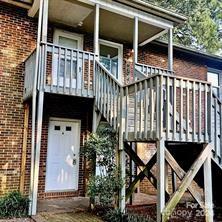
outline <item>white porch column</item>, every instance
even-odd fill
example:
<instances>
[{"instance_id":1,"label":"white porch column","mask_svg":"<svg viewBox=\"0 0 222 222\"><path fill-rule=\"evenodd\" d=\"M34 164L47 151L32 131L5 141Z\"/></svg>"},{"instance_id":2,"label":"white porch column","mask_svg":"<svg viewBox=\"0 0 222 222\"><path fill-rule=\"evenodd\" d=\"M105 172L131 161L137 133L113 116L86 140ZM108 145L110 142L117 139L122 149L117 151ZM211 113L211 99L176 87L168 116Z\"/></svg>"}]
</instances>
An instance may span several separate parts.
<instances>
[{"instance_id":1,"label":"white porch column","mask_svg":"<svg viewBox=\"0 0 222 222\"><path fill-rule=\"evenodd\" d=\"M94 25L94 53L97 55L99 55L99 16L100 8L99 4L96 4L95 7Z\"/></svg>"},{"instance_id":2,"label":"white porch column","mask_svg":"<svg viewBox=\"0 0 222 222\"><path fill-rule=\"evenodd\" d=\"M33 170L33 183L32 192L31 215L36 215L37 211L38 188L39 176L40 153L41 147L42 126L43 114L44 100L43 75L45 75L45 68L44 59L47 55L45 54L46 50L44 48L40 47L39 54L40 52L40 59L38 63L39 71L37 72L40 78L40 87L38 95L37 120L37 129L35 147L34 165ZM48 0L43 0L43 7L42 12L43 10L42 25L42 34L41 39L43 42L47 42L48 19Z\"/></svg>"},{"instance_id":3,"label":"white porch column","mask_svg":"<svg viewBox=\"0 0 222 222\"><path fill-rule=\"evenodd\" d=\"M119 141L118 158L118 162L120 170L120 175L122 182L123 180L123 185L119 193L119 207L122 213L125 213L126 204L125 200L126 194L126 184L125 180L126 174L126 156L124 148L123 133L123 88L121 88L120 93L120 115L119 130L118 143Z\"/></svg>"},{"instance_id":4,"label":"white porch column","mask_svg":"<svg viewBox=\"0 0 222 222\"><path fill-rule=\"evenodd\" d=\"M168 70L173 71L173 30L171 27L168 31Z\"/></svg>"},{"instance_id":5,"label":"white porch column","mask_svg":"<svg viewBox=\"0 0 222 222\"><path fill-rule=\"evenodd\" d=\"M213 208L212 191L212 177L211 160L211 156L208 156L204 164L204 186L205 204L205 214L206 222L213 222Z\"/></svg>"},{"instance_id":6,"label":"white porch column","mask_svg":"<svg viewBox=\"0 0 222 222\"><path fill-rule=\"evenodd\" d=\"M40 0L39 10L38 27L37 39L36 50L36 58L35 75L33 80L33 84L32 103L32 126L31 145L31 156L30 183L30 187L29 196L30 200L29 211L29 215L33 215L33 188L34 180L35 154L35 135L36 126L35 128L36 122L36 104L37 84L38 73L39 61L40 46L41 38L42 26L43 6L43 1L45 0Z\"/></svg>"},{"instance_id":7,"label":"white porch column","mask_svg":"<svg viewBox=\"0 0 222 222\"><path fill-rule=\"evenodd\" d=\"M165 205L165 148L164 141L162 138L161 140L157 142L157 222L161 222L162 220L162 215Z\"/></svg>"},{"instance_id":8,"label":"white porch column","mask_svg":"<svg viewBox=\"0 0 222 222\"><path fill-rule=\"evenodd\" d=\"M138 17L135 17L134 20L134 35L133 42L134 58L134 66L138 61Z\"/></svg>"}]
</instances>

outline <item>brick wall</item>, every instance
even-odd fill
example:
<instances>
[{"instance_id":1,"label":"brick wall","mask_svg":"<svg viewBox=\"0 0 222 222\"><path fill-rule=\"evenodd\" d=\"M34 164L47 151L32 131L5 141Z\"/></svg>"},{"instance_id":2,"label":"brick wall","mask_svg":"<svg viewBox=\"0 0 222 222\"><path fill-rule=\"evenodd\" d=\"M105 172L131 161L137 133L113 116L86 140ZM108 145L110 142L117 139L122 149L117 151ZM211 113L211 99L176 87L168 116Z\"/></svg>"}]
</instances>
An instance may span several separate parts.
<instances>
[{"instance_id":1,"label":"brick wall","mask_svg":"<svg viewBox=\"0 0 222 222\"><path fill-rule=\"evenodd\" d=\"M19 185L21 154L22 146L23 120L24 113L23 112L23 99L24 61L33 50L35 46L37 24L34 20L27 17L27 11L23 9L13 7L1 2L0 5L0 195L8 191L14 190L18 189Z\"/></svg>"}]
</instances>

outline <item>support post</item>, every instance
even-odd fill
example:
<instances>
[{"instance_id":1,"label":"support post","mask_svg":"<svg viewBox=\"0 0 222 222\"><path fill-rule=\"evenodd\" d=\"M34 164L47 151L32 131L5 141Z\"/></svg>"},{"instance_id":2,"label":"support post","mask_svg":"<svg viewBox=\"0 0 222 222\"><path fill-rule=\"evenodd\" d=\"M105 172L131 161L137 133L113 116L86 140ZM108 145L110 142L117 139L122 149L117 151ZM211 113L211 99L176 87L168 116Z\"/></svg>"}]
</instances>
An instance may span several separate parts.
<instances>
[{"instance_id":1,"label":"support post","mask_svg":"<svg viewBox=\"0 0 222 222\"><path fill-rule=\"evenodd\" d=\"M133 59L134 75L134 80L136 80L136 75L135 66L138 61L138 23L139 25L138 17L135 17L134 20L134 30L133 45L134 55Z\"/></svg>"},{"instance_id":2,"label":"support post","mask_svg":"<svg viewBox=\"0 0 222 222\"><path fill-rule=\"evenodd\" d=\"M157 142L157 222L161 222L162 220L162 215L165 205L165 151L164 140L162 139Z\"/></svg>"},{"instance_id":3,"label":"support post","mask_svg":"<svg viewBox=\"0 0 222 222\"><path fill-rule=\"evenodd\" d=\"M172 168L172 192L174 193L176 191L177 187L177 181L176 174Z\"/></svg>"},{"instance_id":4,"label":"support post","mask_svg":"<svg viewBox=\"0 0 222 222\"><path fill-rule=\"evenodd\" d=\"M44 78L46 66L45 61L45 59L40 58L41 57L46 58L47 54L47 50L42 50L41 54L39 50L39 57L37 73L39 73L40 81L40 87L38 95L37 119L37 130L36 134L35 151L34 159L33 174L33 183L32 192L31 215L36 215L37 211L37 206L38 188L39 174L40 154L41 146L42 126L43 115L44 99ZM48 0L43 0L42 10L43 14L42 21L42 33L41 37L42 41L47 41L48 18Z\"/></svg>"},{"instance_id":5,"label":"support post","mask_svg":"<svg viewBox=\"0 0 222 222\"><path fill-rule=\"evenodd\" d=\"M33 191L34 177L34 173L35 149L35 140L36 120L36 106L37 88L37 84L39 64L40 45L41 39L42 27L43 7L43 0L40 0L39 10L38 27L37 39L36 50L36 58L35 75L33 81L32 103L32 126L31 145L31 154L30 181L30 186L29 197L30 201L29 210L29 215L33 215L32 211L33 203Z\"/></svg>"},{"instance_id":6,"label":"support post","mask_svg":"<svg viewBox=\"0 0 222 222\"><path fill-rule=\"evenodd\" d=\"M213 222L213 209L212 192L212 179L211 158L212 157L208 156L205 161L204 166L204 186L205 204L205 212L206 222Z\"/></svg>"},{"instance_id":7,"label":"support post","mask_svg":"<svg viewBox=\"0 0 222 222\"><path fill-rule=\"evenodd\" d=\"M95 4L95 9L94 24L94 53L97 55L99 55L99 19L100 9L99 4Z\"/></svg>"},{"instance_id":8,"label":"support post","mask_svg":"<svg viewBox=\"0 0 222 222\"><path fill-rule=\"evenodd\" d=\"M166 160L165 163L165 191L169 193L169 187L168 174L168 164Z\"/></svg>"},{"instance_id":9,"label":"support post","mask_svg":"<svg viewBox=\"0 0 222 222\"><path fill-rule=\"evenodd\" d=\"M22 154L21 167L20 184L20 192L23 193L24 193L24 187L25 175L26 161L27 149L27 145L28 129L29 112L29 104L25 104L24 109L24 122L23 137Z\"/></svg>"},{"instance_id":10,"label":"support post","mask_svg":"<svg viewBox=\"0 0 222 222\"><path fill-rule=\"evenodd\" d=\"M119 198L119 207L122 213L125 213L125 209L126 205L125 201L126 197L126 183L125 185L126 170L125 166L126 160L126 155L124 149L123 132L123 88L121 88L120 91L120 114L119 131L119 148L118 153L119 151L118 159L120 170L120 176L123 183L123 185L121 188Z\"/></svg>"},{"instance_id":11,"label":"support post","mask_svg":"<svg viewBox=\"0 0 222 222\"><path fill-rule=\"evenodd\" d=\"M173 71L173 30L171 27L168 31L168 70Z\"/></svg>"}]
</instances>

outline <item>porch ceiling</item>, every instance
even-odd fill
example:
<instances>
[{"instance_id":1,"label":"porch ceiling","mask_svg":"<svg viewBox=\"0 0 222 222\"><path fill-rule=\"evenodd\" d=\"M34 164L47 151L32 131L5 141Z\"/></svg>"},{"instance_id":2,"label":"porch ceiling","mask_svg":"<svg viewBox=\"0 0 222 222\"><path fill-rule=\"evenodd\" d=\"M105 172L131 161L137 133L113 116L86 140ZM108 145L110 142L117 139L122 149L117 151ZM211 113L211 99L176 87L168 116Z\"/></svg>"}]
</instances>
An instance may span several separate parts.
<instances>
[{"instance_id":1,"label":"porch ceiling","mask_svg":"<svg viewBox=\"0 0 222 222\"><path fill-rule=\"evenodd\" d=\"M70 0L51 0L49 6L49 20L52 22L66 25L70 26L75 27L84 32L88 32L93 33L94 29L94 6L90 5L78 1ZM134 22L133 18L123 16L119 14L108 11L104 9L100 9L100 37L121 42L131 43L133 42ZM139 24L139 43L140 43L150 38L163 31L163 29L140 21Z\"/></svg>"}]
</instances>

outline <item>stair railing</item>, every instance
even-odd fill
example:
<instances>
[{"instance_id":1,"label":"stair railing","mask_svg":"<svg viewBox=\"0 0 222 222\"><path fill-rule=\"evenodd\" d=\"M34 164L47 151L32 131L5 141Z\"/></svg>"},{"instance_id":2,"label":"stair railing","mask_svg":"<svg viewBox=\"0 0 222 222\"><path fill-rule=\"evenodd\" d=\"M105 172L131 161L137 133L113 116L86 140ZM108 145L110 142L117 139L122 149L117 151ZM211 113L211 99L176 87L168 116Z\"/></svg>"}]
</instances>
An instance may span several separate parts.
<instances>
[{"instance_id":1,"label":"stair railing","mask_svg":"<svg viewBox=\"0 0 222 222\"><path fill-rule=\"evenodd\" d=\"M212 94L212 106L211 121L211 125L212 143L214 148L213 151L216 162L221 163L222 153L222 103L220 99L213 93Z\"/></svg>"},{"instance_id":2,"label":"stair railing","mask_svg":"<svg viewBox=\"0 0 222 222\"><path fill-rule=\"evenodd\" d=\"M155 74L151 75L145 79L140 80L128 85L123 86L98 62L96 62L96 93L95 97L97 106L101 112L111 125L117 130L121 120L125 140L152 140L163 138L169 141L209 142L211 138L211 126L210 122L211 102L211 86L208 82L180 77L168 74ZM122 95L120 101L120 92Z\"/></svg>"}]
</instances>

